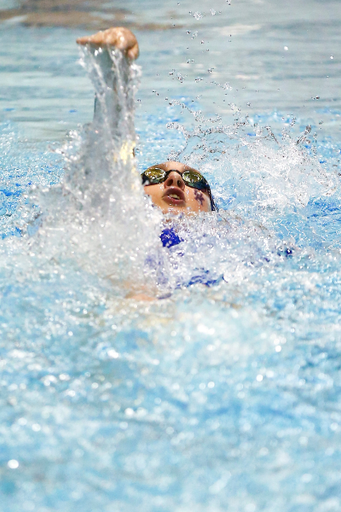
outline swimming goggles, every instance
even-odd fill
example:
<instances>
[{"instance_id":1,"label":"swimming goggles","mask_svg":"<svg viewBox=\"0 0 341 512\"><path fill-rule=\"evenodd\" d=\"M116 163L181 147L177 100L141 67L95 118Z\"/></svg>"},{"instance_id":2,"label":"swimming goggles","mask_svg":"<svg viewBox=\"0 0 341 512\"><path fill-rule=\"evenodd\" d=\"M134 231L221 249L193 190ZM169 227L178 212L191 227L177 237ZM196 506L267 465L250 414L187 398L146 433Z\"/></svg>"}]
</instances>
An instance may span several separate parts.
<instances>
[{"instance_id":1,"label":"swimming goggles","mask_svg":"<svg viewBox=\"0 0 341 512\"><path fill-rule=\"evenodd\" d=\"M175 169L171 169L170 171L166 171L158 167L150 167L141 174L142 178L142 185L155 185L159 183L163 183L168 177L171 172L176 172L180 175L184 182L188 187L195 188L198 190L203 190L207 192L211 201L211 207L212 211L218 210L217 209L212 196L211 188L208 182L200 172L193 170L189 169L183 172L181 172Z\"/></svg>"},{"instance_id":2,"label":"swimming goggles","mask_svg":"<svg viewBox=\"0 0 341 512\"><path fill-rule=\"evenodd\" d=\"M154 184L158 184L163 182L167 180L168 175L172 172L177 172L182 178L184 182L187 186L201 190L210 189L210 187L207 181L199 172L192 170L186 170L182 173L177 170L172 170L166 171L163 169L156 167L152 167L143 172L142 177L142 185Z\"/></svg>"},{"instance_id":3,"label":"swimming goggles","mask_svg":"<svg viewBox=\"0 0 341 512\"><path fill-rule=\"evenodd\" d=\"M167 171L158 167L151 167L144 171L141 176L143 185L152 185L162 183L166 180L168 176L171 172L175 172L179 174L186 185L192 188L200 190L207 191L211 201L211 207L212 211L217 210L211 192L210 186L206 179L198 171L192 170L186 170L182 173L179 171L174 169Z\"/></svg>"}]
</instances>

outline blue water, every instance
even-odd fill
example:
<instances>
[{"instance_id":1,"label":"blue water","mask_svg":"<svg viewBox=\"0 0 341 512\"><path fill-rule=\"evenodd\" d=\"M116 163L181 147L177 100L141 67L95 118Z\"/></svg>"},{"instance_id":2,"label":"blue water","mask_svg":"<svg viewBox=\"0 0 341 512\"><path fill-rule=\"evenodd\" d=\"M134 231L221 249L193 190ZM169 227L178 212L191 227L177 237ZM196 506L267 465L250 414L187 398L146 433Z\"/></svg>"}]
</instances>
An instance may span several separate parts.
<instances>
[{"instance_id":1,"label":"blue water","mask_svg":"<svg viewBox=\"0 0 341 512\"><path fill-rule=\"evenodd\" d=\"M210 180L220 214L180 220L177 227L183 242L169 250L159 247L160 218L148 208L139 192L130 195L134 209L121 212L129 190L124 181L107 180L105 166L91 167L82 125L92 120L93 88L79 61L75 40L83 31L78 28L27 28L18 20L1 24L0 109L1 187L0 224L2 237L0 279L1 292L0 397L0 511L117 512L176 512L339 511L341 506L340 463L340 348L341 275L340 270L340 161L339 25L341 14L339 3L307 1L303 7L289 1L279 6L275 1L205 2L182 2L163 6L151 0L141 6L132 0L116 5L128 9L127 20L135 25L141 49L142 82L136 96L137 164L139 169L173 156L200 168ZM165 299L145 303L125 298L132 285L144 286L146 253L158 261L157 272L146 275ZM202 269L221 279L215 286L185 285ZM143 25L151 21L165 24L164 30L150 30Z\"/></svg>"}]
</instances>

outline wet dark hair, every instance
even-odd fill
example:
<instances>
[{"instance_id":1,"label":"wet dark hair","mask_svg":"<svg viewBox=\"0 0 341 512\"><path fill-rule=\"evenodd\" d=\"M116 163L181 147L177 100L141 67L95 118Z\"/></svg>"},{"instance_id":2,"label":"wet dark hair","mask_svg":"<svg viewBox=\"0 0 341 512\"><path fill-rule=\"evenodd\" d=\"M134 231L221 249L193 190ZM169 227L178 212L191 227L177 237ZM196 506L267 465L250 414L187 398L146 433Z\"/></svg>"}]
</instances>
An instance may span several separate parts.
<instances>
[{"instance_id":1,"label":"wet dark hair","mask_svg":"<svg viewBox=\"0 0 341 512\"><path fill-rule=\"evenodd\" d=\"M215 202L211 192L211 189L209 189L209 193L211 204L211 210L214 211L218 211L218 208Z\"/></svg>"}]
</instances>

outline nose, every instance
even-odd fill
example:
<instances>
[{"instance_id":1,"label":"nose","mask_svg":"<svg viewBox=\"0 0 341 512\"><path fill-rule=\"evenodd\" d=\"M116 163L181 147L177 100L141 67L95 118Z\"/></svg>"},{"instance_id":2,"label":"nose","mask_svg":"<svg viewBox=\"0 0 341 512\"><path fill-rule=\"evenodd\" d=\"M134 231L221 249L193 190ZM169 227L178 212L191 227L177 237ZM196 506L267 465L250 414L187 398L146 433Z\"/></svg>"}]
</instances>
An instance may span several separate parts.
<instances>
[{"instance_id":1,"label":"nose","mask_svg":"<svg viewBox=\"0 0 341 512\"><path fill-rule=\"evenodd\" d=\"M182 190L184 190L185 186L185 184L182 178L181 174L175 171L172 171L168 176L165 182L164 183L165 188L172 187L170 186L175 186L181 189Z\"/></svg>"}]
</instances>

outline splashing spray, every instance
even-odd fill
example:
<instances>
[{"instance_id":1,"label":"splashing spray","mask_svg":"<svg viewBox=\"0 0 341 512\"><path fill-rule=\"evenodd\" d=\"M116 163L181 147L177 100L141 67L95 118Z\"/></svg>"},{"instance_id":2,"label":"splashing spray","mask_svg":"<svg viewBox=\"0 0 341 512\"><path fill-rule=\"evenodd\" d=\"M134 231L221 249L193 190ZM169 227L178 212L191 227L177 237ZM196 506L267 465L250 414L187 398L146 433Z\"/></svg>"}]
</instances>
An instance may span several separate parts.
<instances>
[{"instance_id":1,"label":"splashing spray","mask_svg":"<svg viewBox=\"0 0 341 512\"><path fill-rule=\"evenodd\" d=\"M95 49L87 47L81 49L82 53L81 63L89 74L95 89L95 106L93 123L83 127L83 131L71 133L68 141L62 149L66 164L65 180L59 185L34 193L42 209L39 218L40 228L31 245L38 245L48 258L60 262L70 259L75 260L84 269L101 277L108 277L114 282L134 282L137 287L143 282L143 266L146 256L159 244L158 231L160 213L153 210L144 195L139 175L136 169L134 151L136 138L134 127L134 97L140 73L139 67L129 62L120 50L109 48Z\"/></svg>"}]
</instances>

